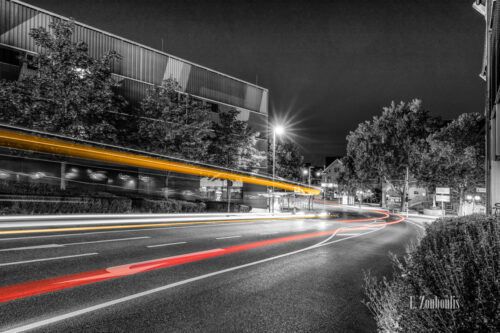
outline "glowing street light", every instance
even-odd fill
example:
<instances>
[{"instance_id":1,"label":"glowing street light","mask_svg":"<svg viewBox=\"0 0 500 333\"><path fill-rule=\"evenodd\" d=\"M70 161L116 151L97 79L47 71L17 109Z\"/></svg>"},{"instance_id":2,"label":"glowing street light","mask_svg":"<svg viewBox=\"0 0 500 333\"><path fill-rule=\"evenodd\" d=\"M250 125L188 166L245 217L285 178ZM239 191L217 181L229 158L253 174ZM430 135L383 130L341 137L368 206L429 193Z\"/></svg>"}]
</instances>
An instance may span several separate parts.
<instances>
[{"instance_id":1,"label":"glowing street light","mask_svg":"<svg viewBox=\"0 0 500 333\"><path fill-rule=\"evenodd\" d=\"M302 172L304 176L307 175L308 175L308 184L310 187L311 183L311 171L312 173L311 168L312 170L313 166L309 166L307 169L303 169L303 172Z\"/></svg>"},{"instance_id":2,"label":"glowing street light","mask_svg":"<svg viewBox=\"0 0 500 333\"><path fill-rule=\"evenodd\" d=\"M285 130L283 126L279 125L278 125L274 127L274 130L275 134L280 135L284 134Z\"/></svg>"}]
</instances>

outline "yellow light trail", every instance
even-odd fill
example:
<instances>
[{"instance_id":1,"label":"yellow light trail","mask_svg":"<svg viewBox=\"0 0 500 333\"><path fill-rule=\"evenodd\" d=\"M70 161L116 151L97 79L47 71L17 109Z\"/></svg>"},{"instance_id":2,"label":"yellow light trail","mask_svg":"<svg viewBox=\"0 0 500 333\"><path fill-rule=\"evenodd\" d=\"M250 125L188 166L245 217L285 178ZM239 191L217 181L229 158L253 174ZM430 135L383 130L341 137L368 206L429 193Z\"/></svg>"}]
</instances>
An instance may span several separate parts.
<instances>
[{"instance_id":1,"label":"yellow light trail","mask_svg":"<svg viewBox=\"0 0 500 333\"><path fill-rule=\"evenodd\" d=\"M54 228L38 229L30 229L8 230L0 231L0 235L5 235L31 233L44 233L55 232L78 231L103 230L107 230L131 228L146 228L155 227L174 226L187 225L208 224L231 223L264 221L281 220L304 219L320 218L320 216L301 216L299 217L273 217L254 219L225 220L205 221L184 222L162 223L138 224L123 225L103 226L75 227Z\"/></svg>"},{"instance_id":2,"label":"yellow light trail","mask_svg":"<svg viewBox=\"0 0 500 333\"><path fill-rule=\"evenodd\" d=\"M204 167L191 165L184 163L121 152L113 150L98 148L80 144L72 143L60 140L46 138L0 129L0 146L20 149L91 160L152 169L195 175L203 177L217 178L278 188L286 190L299 192L304 194L319 195L320 191L317 189L305 187L280 181L274 181L259 177L246 175Z\"/></svg>"}]
</instances>

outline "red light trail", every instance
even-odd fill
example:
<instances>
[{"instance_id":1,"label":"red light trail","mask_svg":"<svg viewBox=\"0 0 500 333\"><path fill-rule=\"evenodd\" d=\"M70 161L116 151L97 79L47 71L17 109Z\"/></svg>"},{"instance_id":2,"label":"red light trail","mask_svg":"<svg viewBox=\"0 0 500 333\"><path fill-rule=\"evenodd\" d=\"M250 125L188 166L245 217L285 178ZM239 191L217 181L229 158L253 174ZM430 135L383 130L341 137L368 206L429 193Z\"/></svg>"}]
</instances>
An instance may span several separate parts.
<instances>
[{"instance_id":1,"label":"red light trail","mask_svg":"<svg viewBox=\"0 0 500 333\"><path fill-rule=\"evenodd\" d=\"M233 246L219 249L215 249L158 259L135 263L111 267L92 271L73 274L36 281L27 282L0 288L0 302L5 302L50 292L94 283L121 277L164 268L175 266L248 250L270 245L317 237L325 236L354 230L371 228L398 223L403 221L404 217L392 214L400 219L389 222L382 222L371 224L366 224L361 226L314 233L290 236ZM368 219L345 220L341 222L356 222L385 219L390 215L386 212L380 211L375 211L384 215L383 217Z\"/></svg>"}]
</instances>

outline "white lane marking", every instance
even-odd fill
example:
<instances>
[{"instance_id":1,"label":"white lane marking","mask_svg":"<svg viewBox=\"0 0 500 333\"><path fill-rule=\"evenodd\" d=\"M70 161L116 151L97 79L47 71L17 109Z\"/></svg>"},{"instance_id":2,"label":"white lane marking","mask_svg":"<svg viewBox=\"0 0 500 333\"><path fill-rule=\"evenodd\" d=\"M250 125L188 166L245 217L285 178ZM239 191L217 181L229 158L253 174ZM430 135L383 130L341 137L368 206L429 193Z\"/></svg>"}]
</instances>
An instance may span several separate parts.
<instances>
[{"instance_id":1,"label":"white lane marking","mask_svg":"<svg viewBox=\"0 0 500 333\"><path fill-rule=\"evenodd\" d=\"M226 269L206 274L167 285L131 295L75 311L50 318L15 328L4 332L5 333L23 332L67 319L91 312L111 306L145 296L163 291L178 286L186 284L228 272L237 270L281 258L333 243L356 237L381 230L383 227L381 228L376 228L372 231L367 232L356 236L352 236L326 243L324 242L332 238L333 234L326 239L319 243L305 248L280 255L233 267Z\"/></svg>"},{"instance_id":2,"label":"white lane marking","mask_svg":"<svg viewBox=\"0 0 500 333\"><path fill-rule=\"evenodd\" d=\"M141 292L85 308L39 321L14 328L3 332L4 333L17 333L27 331L68 319L125 302L173 288L179 286L225 273L245 268L292 255L334 243L357 237L384 229L385 225L381 228L374 228L374 230L361 234L340 239L329 242L324 242L330 239L336 233L319 243L305 248L264 259L214 272L202 275L177 282Z\"/></svg>"},{"instance_id":3,"label":"white lane marking","mask_svg":"<svg viewBox=\"0 0 500 333\"><path fill-rule=\"evenodd\" d=\"M186 242L176 242L174 243L159 244L146 246L149 248L159 247L175 245L184 244L188 243Z\"/></svg>"},{"instance_id":4,"label":"white lane marking","mask_svg":"<svg viewBox=\"0 0 500 333\"><path fill-rule=\"evenodd\" d=\"M93 252L95 253L89 253L74 255L55 257L38 259L28 260L15 262L5 263L0 263L0 267L2 266L6 266L22 264L29 263L47 261L63 259L80 257L84 256L97 255L98 253Z\"/></svg>"},{"instance_id":5,"label":"white lane marking","mask_svg":"<svg viewBox=\"0 0 500 333\"><path fill-rule=\"evenodd\" d=\"M143 236L141 237L126 238L116 239L112 239L93 241L81 242L69 243L60 244L63 246L74 245L87 244L98 243L109 242L122 241L129 240L144 239L148 239L152 237L147 236Z\"/></svg>"},{"instance_id":6,"label":"white lane marking","mask_svg":"<svg viewBox=\"0 0 500 333\"><path fill-rule=\"evenodd\" d=\"M236 235L234 236L229 236L216 238L214 238L218 240L225 239L235 238L239 238L242 236Z\"/></svg>"},{"instance_id":7,"label":"white lane marking","mask_svg":"<svg viewBox=\"0 0 500 333\"><path fill-rule=\"evenodd\" d=\"M354 235L358 235L362 233L337 233L337 236L342 236L347 235L351 236Z\"/></svg>"},{"instance_id":8,"label":"white lane marking","mask_svg":"<svg viewBox=\"0 0 500 333\"><path fill-rule=\"evenodd\" d=\"M263 233L260 233L260 235L271 235L279 233L277 232L267 232Z\"/></svg>"},{"instance_id":9,"label":"white lane marking","mask_svg":"<svg viewBox=\"0 0 500 333\"><path fill-rule=\"evenodd\" d=\"M64 247L64 245L56 244L47 244L45 245L40 245L23 247L11 248L5 249L1 249L0 252L8 251L12 251L27 250L36 249L53 248Z\"/></svg>"},{"instance_id":10,"label":"white lane marking","mask_svg":"<svg viewBox=\"0 0 500 333\"><path fill-rule=\"evenodd\" d=\"M111 239L94 241L82 242L71 243L55 244L50 244L33 246L2 249L0 250L1 252L8 251L31 250L32 249L57 248L74 245L88 244L97 243L109 242L120 241L130 240L141 239L148 239L151 237L147 236L146 236L141 237L126 238L118 239Z\"/></svg>"}]
</instances>

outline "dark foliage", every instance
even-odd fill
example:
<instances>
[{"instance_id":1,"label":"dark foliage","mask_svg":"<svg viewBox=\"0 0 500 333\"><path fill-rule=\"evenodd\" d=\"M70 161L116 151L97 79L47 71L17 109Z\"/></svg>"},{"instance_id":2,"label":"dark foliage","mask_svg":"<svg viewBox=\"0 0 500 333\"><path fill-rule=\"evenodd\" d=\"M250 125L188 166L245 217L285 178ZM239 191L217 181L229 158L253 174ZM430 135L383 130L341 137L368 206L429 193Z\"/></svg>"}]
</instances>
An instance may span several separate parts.
<instances>
[{"instance_id":1,"label":"dark foliage","mask_svg":"<svg viewBox=\"0 0 500 333\"><path fill-rule=\"evenodd\" d=\"M466 216L466 217L442 219L430 225L426 230L426 234L417 245L412 247L406 257L402 260L394 259L397 270L393 279L379 281L368 275L366 288L368 299L367 305L374 312L380 332L498 332L500 328L500 225L497 219L481 216ZM417 297L424 296L431 298L457 297L460 306L458 309L409 309L409 296Z\"/></svg>"}]
</instances>

